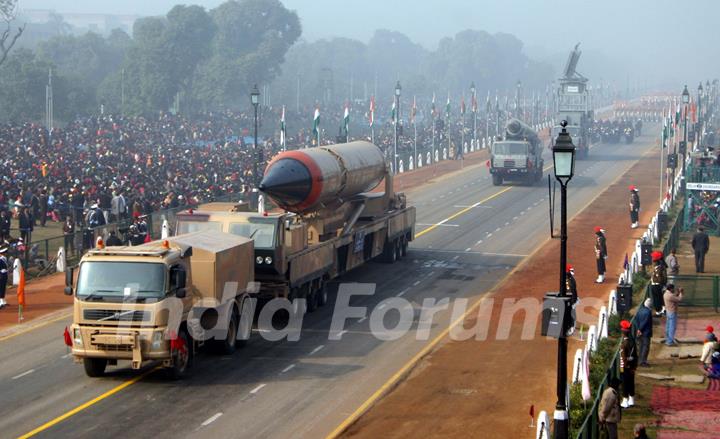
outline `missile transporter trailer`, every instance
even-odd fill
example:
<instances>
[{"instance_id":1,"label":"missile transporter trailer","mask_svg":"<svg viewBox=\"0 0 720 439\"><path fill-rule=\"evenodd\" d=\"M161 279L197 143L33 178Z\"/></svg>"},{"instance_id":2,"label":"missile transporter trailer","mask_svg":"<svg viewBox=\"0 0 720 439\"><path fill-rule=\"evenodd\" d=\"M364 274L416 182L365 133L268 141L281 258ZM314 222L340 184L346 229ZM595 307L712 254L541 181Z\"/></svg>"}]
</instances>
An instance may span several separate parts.
<instances>
[{"instance_id":1,"label":"missile transporter trailer","mask_svg":"<svg viewBox=\"0 0 720 439\"><path fill-rule=\"evenodd\" d=\"M592 109L590 95L587 85L588 79L575 70L581 54L578 43L571 52L565 65L563 77L559 79L559 85L557 90L555 122L559 124L563 120L567 121L566 130L571 136L577 152L576 154L579 159L584 159L588 157L591 142L590 135L594 121L594 113ZM554 141L562 130L560 124L551 128L548 147L552 148Z\"/></svg>"},{"instance_id":2,"label":"missile transporter trailer","mask_svg":"<svg viewBox=\"0 0 720 439\"><path fill-rule=\"evenodd\" d=\"M148 361L160 362L175 379L185 375L195 354L206 342L221 353L230 354L250 337L253 319L253 308L247 291L253 286L254 275L252 267L254 252L252 240L239 236L213 231L203 231L136 246L105 247L101 244L84 255L79 263L77 280L73 289L73 268L67 271L65 294L74 295L73 322L65 337L75 361L83 363L87 375L93 377L101 376L108 365L117 365L118 360L130 361L132 369L139 369Z\"/></svg>"},{"instance_id":3,"label":"missile transporter trailer","mask_svg":"<svg viewBox=\"0 0 720 439\"><path fill-rule=\"evenodd\" d=\"M517 119L511 119L506 123L505 134L503 140L496 140L491 147L491 156L488 163L494 186L499 186L506 180L521 181L531 185L542 180L544 163L542 152L541 142L536 132L529 126Z\"/></svg>"},{"instance_id":4,"label":"missile transporter trailer","mask_svg":"<svg viewBox=\"0 0 720 439\"><path fill-rule=\"evenodd\" d=\"M176 233L180 234L200 230L216 230L254 239L254 270L259 289L252 294L260 299L284 297L293 302L293 312L311 312L328 301L327 282L373 259L391 264L406 254L409 242L414 238L416 210L407 204L404 194L393 192L393 180L380 149L369 142L357 142L283 152L274 157L267 167L259 189L280 207L277 212L250 211L245 204L213 203L177 215ZM384 192L370 192L384 180Z\"/></svg>"}]
</instances>

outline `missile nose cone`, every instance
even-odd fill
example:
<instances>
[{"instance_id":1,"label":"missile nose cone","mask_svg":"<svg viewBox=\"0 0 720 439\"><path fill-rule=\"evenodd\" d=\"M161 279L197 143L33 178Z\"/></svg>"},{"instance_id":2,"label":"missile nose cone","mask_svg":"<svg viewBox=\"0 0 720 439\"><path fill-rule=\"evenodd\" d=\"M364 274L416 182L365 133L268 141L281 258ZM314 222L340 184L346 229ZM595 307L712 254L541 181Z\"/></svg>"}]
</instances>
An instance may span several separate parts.
<instances>
[{"instance_id":1,"label":"missile nose cone","mask_svg":"<svg viewBox=\"0 0 720 439\"><path fill-rule=\"evenodd\" d=\"M285 158L276 161L268 168L259 186L259 190L265 193L283 206L291 206L299 204L306 200L310 194L312 187L312 177L310 172L304 164L297 160L292 158Z\"/></svg>"}]
</instances>

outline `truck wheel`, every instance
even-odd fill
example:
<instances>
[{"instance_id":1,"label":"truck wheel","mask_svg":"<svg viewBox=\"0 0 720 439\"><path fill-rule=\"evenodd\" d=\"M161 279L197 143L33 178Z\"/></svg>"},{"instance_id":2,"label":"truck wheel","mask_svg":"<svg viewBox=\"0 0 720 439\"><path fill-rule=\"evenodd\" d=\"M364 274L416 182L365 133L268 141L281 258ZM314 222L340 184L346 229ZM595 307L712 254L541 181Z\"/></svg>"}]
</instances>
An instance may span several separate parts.
<instances>
[{"instance_id":1,"label":"truck wheel","mask_svg":"<svg viewBox=\"0 0 720 439\"><path fill-rule=\"evenodd\" d=\"M103 376L107 365L107 360L98 358L83 358L83 364L86 375L93 378Z\"/></svg>"},{"instance_id":2,"label":"truck wheel","mask_svg":"<svg viewBox=\"0 0 720 439\"><path fill-rule=\"evenodd\" d=\"M252 311L249 299L244 299L242 305L238 328L238 332L236 344L237 347L244 347L247 343L252 333L253 317Z\"/></svg>"},{"instance_id":3,"label":"truck wheel","mask_svg":"<svg viewBox=\"0 0 720 439\"><path fill-rule=\"evenodd\" d=\"M407 255L407 253L409 244L407 239L405 238L402 239L401 253L402 257L408 256Z\"/></svg>"},{"instance_id":4,"label":"truck wheel","mask_svg":"<svg viewBox=\"0 0 720 439\"><path fill-rule=\"evenodd\" d=\"M397 260L396 243L395 239L391 241L387 240L384 245L383 250L380 256L380 260L385 263L393 263Z\"/></svg>"},{"instance_id":5,"label":"truck wheel","mask_svg":"<svg viewBox=\"0 0 720 439\"><path fill-rule=\"evenodd\" d=\"M223 355L232 355L236 350L236 344L239 322L239 317L236 309L233 305L226 335L225 340L216 340L218 352Z\"/></svg>"},{"instance_id":6,"label":"truck wheel","mask_svg":"<svg viewBox=\"0 0 720 439\"><path fill-rule=\"evenodd\" d=\"M503 180L502 176L495 174L493 174L492 178L493 184L494 186L498 186L502 184Z\"/></svg>"},{"instance_id":7,"label":"truck wheel","mask_svg":"<svg viewBox=\"0 0 720 439\"><path fill-rule=\"evenodd\" d=\"M176 341L171 343L171 351L172 365L168 371L171 378L175 380L181 379L187 376L188 370L191 364L192 348L192 342L190 337L185 329L180 331L180 332Z\"/></svg>"},{"instance_id":8,"label":"truck wheel","mask_svg":"<svg viewBox=\"0 0 720 439\"><path fill-rule=\"evenodd\" d=\"M397 238L395 246L396 260L400 260L402 257L402 238Z\"/></svg>"},{"instance_id":9,"label":"truck wheel","mask_svg":"<svg viewBox=\"0 0 720 439\"><path fill-rule=\"evenodd\" d=\"M318 307L322 307L327 304L328 300L328 298L327 285L323 282L321 282L320 285L319 289L317 292L317 303Z\"/></svg>"},{"instance_id":10,"label":"truck wheel","mask_svg":"<svg viewBox=\"0 0 720 439\"><path fill-rule=\"evenodd\" d=\"M310 313L314 312L317 308L317 290L313 288L312 284L310 283L307 288L308 288L307 301L307 312Z\"/></svg>"}]
</instances>

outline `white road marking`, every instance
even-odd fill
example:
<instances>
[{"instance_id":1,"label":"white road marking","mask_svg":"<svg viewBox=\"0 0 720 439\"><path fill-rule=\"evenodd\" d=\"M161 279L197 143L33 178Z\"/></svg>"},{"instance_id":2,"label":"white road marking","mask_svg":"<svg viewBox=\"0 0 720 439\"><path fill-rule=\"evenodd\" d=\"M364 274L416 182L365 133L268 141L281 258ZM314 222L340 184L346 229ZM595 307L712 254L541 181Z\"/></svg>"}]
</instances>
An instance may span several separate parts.
<instances>
[{"instance_id":1,"label":"white road marking","mask_svg":"<svg viewBox=\"0 0 720 439\"><path fill-rule=\"evenodd\" d=\"M488 232L486 236L486 238L488 238L492 236L494 234L489 232Z\"/></svg>"},{"instance_id":2,"label":"white road marking","mask_svg":"<svg viewBox=\"0 0 720 439\"><path fill-rule=\"evenodd\" d=\"M505 225L505 226L509 226L510 224L510 222L506 222Z\"/></svg>"},{"instance_id":3,"label":"white road marking","mask_svg":"<svg viewBox=\"0 0 720 439\"><path fill-rule=\"evenodd\" d=\"M501 227L499 227L495 229L495 232L499 232L501 229Z\"/></svg>"},{"instance_id":4,"label":"white road marking","mask_svg":"<svg viewBox=\"0 0 720 439\"><path fill-rule=\"evenodd\" d=\"M517 220L517 219L520 217L517 216L513 217L513 221Z\"/></svg>"},{"instance_id":5,"label":"white road marking","mask_svg":"<svg viewBox=\"0 0 720 439\"><path fill-rule=\"evenodd\" d=\"M408 292L408 289L407 288L401 291L397 294L398 297L402 297L404 294ZM367 317L362 318L364 319Z\"/></svg>"},{"instance_id":6,"label":"white road marking","mask_svg":"<svg viewBox=\"0 0 720 439\"><path fill-rule=\"evenodd\" d=\"M285 373L289 371L295 367L295 364L291 364L285 368L280 372L281 374Z\"/></svg>"},{"instance_id":7,"label":"white road marking","mask_svg":"<svg viewBox=\"0 0 720 439\"><path fill-rule=\"evenodd\" d=\"M478 240L480 241L477 241L476 245L478 245L482 244L483 240Z\"/></svg>"},{"instance_id":8,"label":"white road marking","mask_svg":"<svg viewBox=\"0 0 720 439\"><path fill-rule=\"evenodd\" d=\"M452 260L454 260L454 261L458 259L459 259L459 255L457 255L453 257Z\"/></svg>"},{"instance_id":9,"label":"white road marking","mask_svg":"<svg viewBox=\"0 0 720 439\"><path fill-rule=\"evenodd\" d=\"M325 345L319 345L311 351L308 355L310 356L318 352L325 347L323 346Z\"/></svg>"},{"instance_id":10,"label":"white road marking","mask_svg":"<svg viewBox=\"0 0 720 439\"><path fill-rule=\"evenodd\" d=\"M252 394L257 394L260 390L266 386L266 384L264 383L259 385L248 393Z\"/></svg>"},{"instance_id":11,"label":"white road marking","mask_svg":"<svg viewBox=\"0 0 720 439\"><path fill-rule=\"evenodd\" d=\"M522 211L521 213L520 211L520 216L525 215L526 211Z\"/></svg>"},{"instance_id":12,"label":"white road marking","mask_svg":"<svg viewBox=\"0 0 720 439\"><path fill-rule=\"evenodd\" d=\"M19 379L32 373L36 370L34 369L30 369L30 370L15 376L10 379L14 380Z\"/></svg>"},{"instance_id":13,"label":"white road marking","mask_svg":"<svg viewBox=\"0 0 720 439\"><path fill-rule=\"evenodd\" d=\"M60 357L62 359L66 359L72 356L72 353L67 353L69 354L66 354Z\"/></svg>"},{"instance_id":14,"label":"white road marking","mask_svg":"<svg viewBox=\"0 0 720 439\"><path fill-rule=\"evenodd\" d=\"M468 252L472 250L470 247L468 248L467 249L466 247L465 252Z\"/></svg>"},{"instance_id":15,"label":"white road marking","mask_svg":"<svg viewBox=\"0 0 720 439\"><path fill-rule=\"evenodd\" d=\"M451 224L439 223L435 224L421 223L416 223L417 226L434 226L453 227L459 227L459 225L455 224Z\"/></svg>"},{"instance_id":16,"label":"white road marking","mask_svg":"<svg viewBox=\"0 0 720 439\"><path fill-rule=\"evenodd\" d=\"M419 285L421 281L417 280L419 281L415 281L413 284L413 286L415 286Z\"/></svg>"},{"instance_id":17,"label":"white road marking","mask_svg":"<svg viewBox=\"0 0 720 439\"><path fill-rule=\"evenodd\" d=\"M202 422L201 426L206 426L210 424L216 420L224 414L221 412L219 412L209 418L203 422Z\"/></svg>"}]
</instances>

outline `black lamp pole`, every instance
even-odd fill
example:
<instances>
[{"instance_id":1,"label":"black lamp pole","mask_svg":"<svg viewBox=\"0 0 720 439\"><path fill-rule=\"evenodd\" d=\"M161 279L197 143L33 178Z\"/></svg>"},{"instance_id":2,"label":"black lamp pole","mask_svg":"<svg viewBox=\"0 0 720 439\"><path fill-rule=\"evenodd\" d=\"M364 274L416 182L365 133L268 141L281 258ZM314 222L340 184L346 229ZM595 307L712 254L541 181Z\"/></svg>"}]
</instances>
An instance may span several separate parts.
<instances>
[{"instance_id":1,"label":"black lamp pole","mask_svg":"<svg viewBox=\"0 0 720 439\"><path fill-rule=\"evenodd\" d=\"M558 297L564 298L567 296L566 285L567 245L567 185L573 176L574 168L575 147L569 134L566 129L567 121L561 121L562 130L557 138L553 147L553 156L555 177L561 186L561 219L560 272L560 281ZM557 401L554 416L554 439L569 439L569 417L566 403L567 387L567 329L570 323L566 320L571 316L568 311L563 320L563 326L558 341L557 374Z\"/></svg>"},{"instance_id":2,"label":"black lamp pole","mask_svg":"<svg viewBox=\"0 0 720 439\"><path fill-rule=\"evenodd\" d=\"M399 135L398 126L400 119L400 102L401 86L398 80L395 89L395 101L396 105L394 129L394 140L393 163L393 173L396 174L398 173L397 158L397 151L399 139Z\"/></svg>"},{"instance_id":3,"label":"black lamp pole","mask_svg":"<svg viewBox=\"0 0 720 439\"><path fill-rule=\"evenodd\" d=\"M261 165L263 158L263 154L262 150L258 146L258 117L259 91L257 85L255 85L251 93L251 102L254 108L254 150L256 154L256 160L254 165L255 189L259 186L260 181L259 166Z\"/></svg>"}]
</instances>

